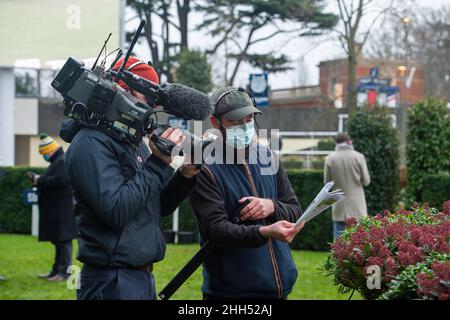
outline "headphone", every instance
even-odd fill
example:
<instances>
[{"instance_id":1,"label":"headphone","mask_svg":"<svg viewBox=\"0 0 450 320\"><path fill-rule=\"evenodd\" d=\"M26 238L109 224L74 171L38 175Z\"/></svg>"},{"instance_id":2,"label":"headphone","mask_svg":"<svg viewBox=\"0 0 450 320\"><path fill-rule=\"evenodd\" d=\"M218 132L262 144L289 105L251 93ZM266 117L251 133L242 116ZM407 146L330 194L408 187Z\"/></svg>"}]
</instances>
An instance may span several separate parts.
<instances>
[{"instance_id":1,"label":"headphone","mask_svg":"<svg viewBox=\"0 0 450 320\"><path fill-rule=\"evenodd\" d=\"M236 92L238 91L246 93L251 99L254 107L257 108L255 98L251 95L249 91L242 87L237 87L239 88L234 88L227 91L220 95L215 104L214 105L214 110L215 110L218 104L223 97L228 94L232 92ZM257 127L260 129L260 127L257 121L256 116L254 120ZM264 132L261 132L269 143L270 146L270 142L266 135L265 136ZM214 113L213 116L217 118L219 116L218 115ZM221 124L220 120L219 121Z\"/></svg>"},{"instance_id":2,"label":"headphone","mask_svg":"<svg viewBox=\"0 0 450 320\"><path fill-rule=\"evenodd\" d=\"M226 95L233 92L242 92L247 94L251 99L254 107L256 108L256 103L254 98L249 92L249 91L242 87L238 87L240 88L234 88L227 91L220 95L213 107L215 111L221 99ZM213 115L216 116L218 115L214 113Z\"/></svg>"}]
</instances>

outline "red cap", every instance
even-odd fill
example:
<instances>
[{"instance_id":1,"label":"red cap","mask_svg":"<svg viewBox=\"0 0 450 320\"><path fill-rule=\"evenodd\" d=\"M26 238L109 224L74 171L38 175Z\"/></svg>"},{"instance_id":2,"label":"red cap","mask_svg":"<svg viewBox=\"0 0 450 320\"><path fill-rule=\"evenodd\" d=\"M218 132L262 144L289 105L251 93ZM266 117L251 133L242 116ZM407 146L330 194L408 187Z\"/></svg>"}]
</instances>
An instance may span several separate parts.
<instances>
[{"instance_id":1,"label":"red cap","mask_svg":"<svg viewBox=\"0 0 450 320\"><path fill-rule=\"evenodd\" d=\"M124 68L126 70L132 73L144 78L157 84L159 84L159 79L158 75L152 66L151 66L145 62L134 57L130 56ZM113 68L113 70L118 70L121 66L123 62L124 58L120 58L116 63ZM121 80L117 84L126 90L128 90L128 86Z\"/></svg>"}]
</instances>

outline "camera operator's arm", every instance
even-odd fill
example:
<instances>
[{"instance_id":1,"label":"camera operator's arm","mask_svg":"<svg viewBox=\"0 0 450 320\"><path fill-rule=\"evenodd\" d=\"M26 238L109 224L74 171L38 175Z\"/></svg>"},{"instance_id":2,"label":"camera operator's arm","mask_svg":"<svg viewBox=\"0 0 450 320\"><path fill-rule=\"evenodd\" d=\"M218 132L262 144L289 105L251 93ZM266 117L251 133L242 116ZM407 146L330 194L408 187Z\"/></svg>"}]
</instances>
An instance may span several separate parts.
<instances>
[{"instance_id":1,"label":"camera operator's arm","mask_svg":"<svg viewBox=\"0 0 450 320\"><path fill-rule=\"evenodd\" d=\"M66 161L69 176L72 183L89 205L107 225L116 228L122 227L135 217L142 206L149 198L159 196L163 188L173 171L170 166L155 155L150 156L145 164L145 168L137 173L134 177L127 179L123 176L121 167L112 148L106 143L92 136L86 136L77 146L77 150L72 150L71 155Z\"/></svg>"},{"instance_id":2,"label":"camera operator's arm","mask_svg":"<svg viewBox=\"0 0 450 320\"><path fill-rule=\"evenodd\" d=\"M166 216L172 214L175 210L188 196L192 190L195 186L197 180L196 175L192 176L183 172L184 166L178 170L174 174L166 186L161 196L162 206L162 210L161 215Z\"/></svg>"},{"instance_id":3,"label":"camera operator's arm","mask_svg":"<svg viewBox=\"0 0 450 320\"><path fill-rule=\"evenodd\" d=\"M185 163L181 167L171 178L165 186L161 196L161 216L166 216L171 214L182 202L189 194L192 189L195 185L196 180L195 175L200 171L193 166L193 165ZM168 127L160 137L167 139L178 145L184 142L185 137L181 130ZM153 154L157 155L166 162L169 163L172 161L171 156L163 155L150 138L149 146Z\"/></svg>"}]
</instances>

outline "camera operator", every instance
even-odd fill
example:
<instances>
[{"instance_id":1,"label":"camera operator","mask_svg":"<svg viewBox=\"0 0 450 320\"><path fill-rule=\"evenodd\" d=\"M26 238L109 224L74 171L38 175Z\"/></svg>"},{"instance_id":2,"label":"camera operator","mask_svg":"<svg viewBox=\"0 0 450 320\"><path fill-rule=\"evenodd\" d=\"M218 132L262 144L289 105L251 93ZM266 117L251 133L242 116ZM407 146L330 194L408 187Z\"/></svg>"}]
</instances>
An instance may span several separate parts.
<instances>
[{"instance_id":1,"label":"camera operator","mask_svg":"<svg viewBox=\"0 0 450 320\"><path fill-rule=\"evenodd\" d=\"M61 135L73 140L67 152L66 166L74 191L77 202L75 209L79 230L78 240L79 244L78 260L84 263L80 278L80 287L77 291L77 299L156 299L154 280L152 273L153 263L163 260L165 253L165 239L160 224L160 217L171 214L175 209L188 195L195 185L198 171L194 165L184 164L174 174L171 165L172 159L162 153L150 142L149 147L143 142L136 146L97 128L85 127L71 119L63 123ZM159 84L158 76L152 66L131 56L124 68L128 71ZM178 145L182 143L185 138L179 129L168 128L161 136ZM130 89L120 80L119 85L142 101L147 102L145 96ZM124 60L119 59L113 68L118 69Z\"/></svg>"}]
</instances>

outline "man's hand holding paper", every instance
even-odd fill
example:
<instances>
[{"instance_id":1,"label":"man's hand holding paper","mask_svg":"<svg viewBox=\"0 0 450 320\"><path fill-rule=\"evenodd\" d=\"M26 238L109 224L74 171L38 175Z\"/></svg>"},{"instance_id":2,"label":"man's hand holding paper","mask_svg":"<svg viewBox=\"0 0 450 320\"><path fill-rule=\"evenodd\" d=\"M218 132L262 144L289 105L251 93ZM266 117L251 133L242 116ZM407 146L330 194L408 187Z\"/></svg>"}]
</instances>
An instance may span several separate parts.
<instances>
[{"instance_id":1,"label":"man's hand holding paper","mask_svg":"<svg viewBox=\"0 0 450 320\"><path fill-rule=\"evenodd\" d=\"M331 182L326 183L322 189L304 212L302 216L299 218L295 224L297 226L304 222L308 222L316 216L327 209L331 206L344 198L345 198L345 194L339 189L330 192L334 185L334 181L329 181Z\"/></svg>"}]
</instances>

